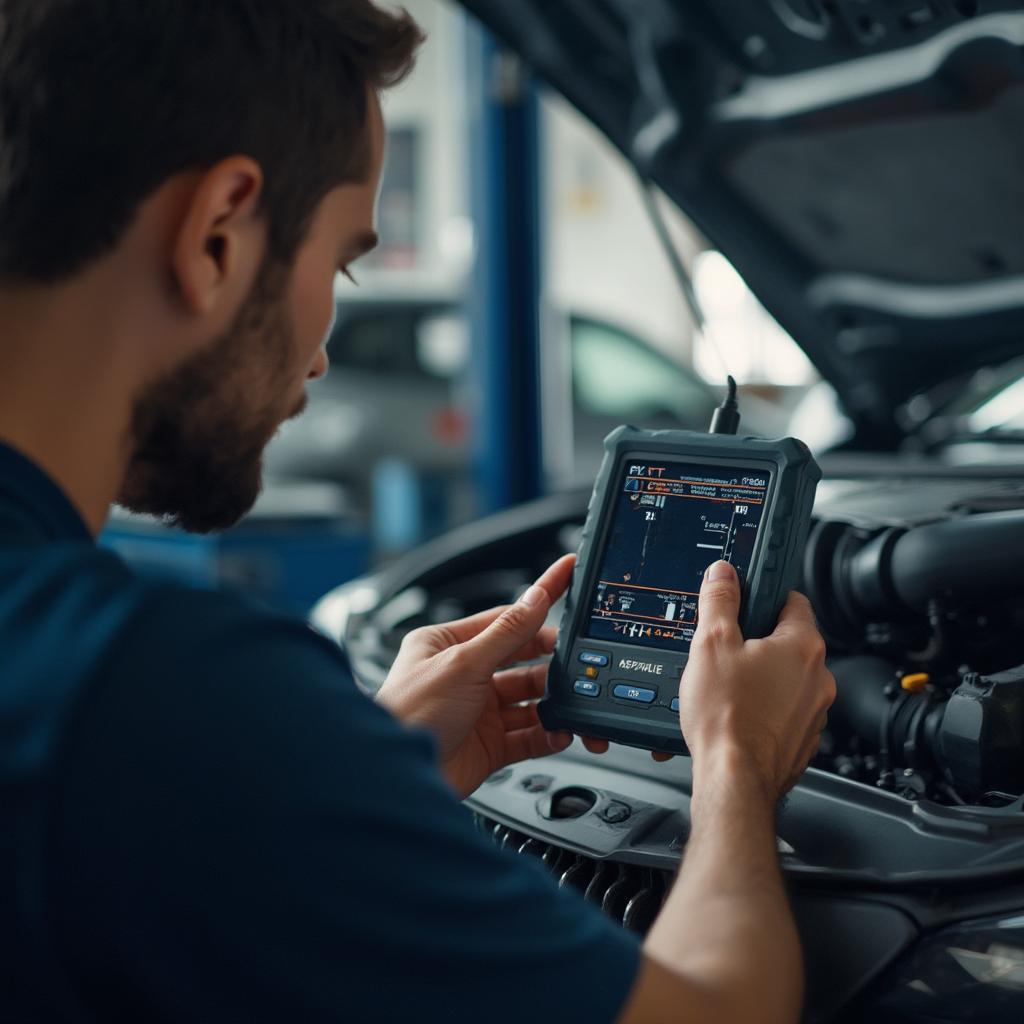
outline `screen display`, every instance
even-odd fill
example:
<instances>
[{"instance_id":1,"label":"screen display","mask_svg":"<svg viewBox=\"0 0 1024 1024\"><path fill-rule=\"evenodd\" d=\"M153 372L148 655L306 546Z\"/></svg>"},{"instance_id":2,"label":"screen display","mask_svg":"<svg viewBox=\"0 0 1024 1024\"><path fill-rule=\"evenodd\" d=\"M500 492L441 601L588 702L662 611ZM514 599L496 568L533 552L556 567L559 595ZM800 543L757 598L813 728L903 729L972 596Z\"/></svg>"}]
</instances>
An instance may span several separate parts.
<instances>
[{"instance_id":1,"label":"screen display","mask_svg":"<svg viewBox=\"0 0 1024 1024\"><path fill-rule=\"evenodd\" d=\"M748 571L762 519L770 480L769 471L710 465L660 461L656 464L631 456L621 468L612 510L612 521L599 562L600 568L591 592L587 638L687 653L696 626L698 594L704 572L713 562L724 558L734 565L743 584Z\"/></svg>"}]
</instances>

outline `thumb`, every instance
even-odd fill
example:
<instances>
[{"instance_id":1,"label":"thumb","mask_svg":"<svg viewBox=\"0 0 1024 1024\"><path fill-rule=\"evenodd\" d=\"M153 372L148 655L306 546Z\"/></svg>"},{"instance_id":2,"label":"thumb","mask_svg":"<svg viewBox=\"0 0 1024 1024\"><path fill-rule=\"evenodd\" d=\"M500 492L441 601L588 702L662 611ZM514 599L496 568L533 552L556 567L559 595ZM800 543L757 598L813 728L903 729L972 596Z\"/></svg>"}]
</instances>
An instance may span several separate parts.
<instances>
[{"instance_id":1,"label":"thumb","mask_svg":"<svg viewBox=\"0 0 1024 1024\"><path fill-rule=\"evenodd\" d=\"M738 623L741 599L739 580L731 563L721 560L714 563L705 571L699 598L697 637L709 630L722 639L742 643L742 636Z\"/></svg>"},{"instance_id":2,"label":"thumb","mask_svg":"<svg viewBox=\"0 0 1024 1024\"><path fill-rule=\"evenodd\" d=\"M538 583L530 587L517 602L506 608L495 621L475 636L461 645L464 653L481 672L489 675L499 666L507 662L533 638L544 624L552 602L551 596L545 587Z\"/></svg>"}]
</instances>

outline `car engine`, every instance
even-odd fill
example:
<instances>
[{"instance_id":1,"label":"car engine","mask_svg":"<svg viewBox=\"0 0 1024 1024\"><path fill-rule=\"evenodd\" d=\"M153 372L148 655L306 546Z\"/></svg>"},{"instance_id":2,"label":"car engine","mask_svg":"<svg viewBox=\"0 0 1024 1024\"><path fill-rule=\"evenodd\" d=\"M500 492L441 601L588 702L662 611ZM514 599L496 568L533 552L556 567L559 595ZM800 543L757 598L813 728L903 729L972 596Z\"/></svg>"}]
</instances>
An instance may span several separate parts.
<instances>
[{"instance_id":1,"label":"car engine","mask_svg":"<svg viewBox=\"0 0 1024 1024\"><path fill-rule=\"evenodd\" d=\"M944 804L998 807L1015 803L1024 791L1024 489L1022 482L962 479L905 479L871 483L838 480L823 485L804 559L804 585L828 644L838 694L815 766L917 800L924 797Z\"/></svg>"}]
</instances>

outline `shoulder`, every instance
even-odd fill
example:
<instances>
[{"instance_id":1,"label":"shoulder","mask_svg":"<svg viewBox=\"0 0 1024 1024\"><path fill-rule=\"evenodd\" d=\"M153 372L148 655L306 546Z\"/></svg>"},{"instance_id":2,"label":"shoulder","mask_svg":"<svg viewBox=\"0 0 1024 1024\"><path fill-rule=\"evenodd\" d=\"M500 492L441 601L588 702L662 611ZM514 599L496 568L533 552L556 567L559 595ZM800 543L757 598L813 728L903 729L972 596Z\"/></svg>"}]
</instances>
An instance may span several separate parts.
<instances>
[{"instance_id":1,"label":"shoulder","mask_svg":"<svg viewBox=\"0 0 1024 1024\"><path fill-rule=\"evenodd\" d=\"M188 666L193 672L236 671L244 668L262 675L294 664L296 658L305 666L315 663L317 668L349 675L347 659L341 649L298 617L282 614L239 595L190 588L173 584L136 581L132 589L133 615L120 638L121 653L118 660L141 659L148 663L156 660L158 669L165 665Z\"/></svg>"},{"instance_id":2,"label":"shoulder","mask_svg":"<svg viewBox=\"0 0 1024 1024\"><path fill-rule=\"evenodd\" d=\"M230 807L231 819L266 820L271 813L291 814L289 794L314 793L345 778L363 776L369 770L420 773L434 764L434 744L427 734L408 730L358 688L344 650L300 619L280 614L238 596L171 585L135 582L132 615L126 619L80 706L69 735L67 766L83 777L97 773L112 799L138 800L137 780L166 793L170 803L181 801L188 812ZM355 800L359 789L351 789L346 800Z\"/></svg>"},{"instance_id":3,"label":"shoulder","mask_svg":"<svg viewBox=\"0 0 1024 1024\"><path fill-rule=\"evenodd\" d=\"M237 758L257 756L300 731L310 740L344 724L355 746L366 733L400 730L389 716L359 692L342 649L299 619L278 614L242 597L139 578L114 554L83 544L57 544L0 553L0 646L4 651L6 701L29 701L33 711L17 749L41 771L65 750L107 747L145 762L149 751L160 749L176 753L191 747L194 756L219 760L229 745ZM273 728L290 722L289 731Z\"/></svg>"},{"instance_id":4,"label":"shoulder","mask_svg":"<svg viewBox=\"0 0 1024 1024\"><path fill-rule=\"evenodd\" d=\"M9 663L21 654L31 675L64 679L59 691L91 699L93 689L117 689L122 682L151 695L153 686L168 685L183 694L199 683L210 692L247 678L254 688L262 679L282 681L302 673L314 684L346 688L351 681L347 660L340 648L298 619L280 615L242 597L138 577L113 553L82 544L58 544L18 553L0 555L0 633Z\"/></svg>"},{"instance_id":5,"label":"shoulder","mask_svg":"<svg viewBox=\"0 0 1024 1024\"><path fill-rule=\"evenodd\" d=\"M134 609L104 663L101 701L106 705L106 714L121 717L121 708L134 707L135 721L147 720L173 743L181 740L181 735L168 735L175 728L191 734L203 723L226 730L219 742L232 743L238 751L247 740L263 744L278 737L294 716L307 735L343 722L351 727L383 719L392 724L391 718L358 690L344 650L298 618L280 614L236 595L163 584L140 584L135 596ZM271 726L272 736L262 735Z\"/></svg>"},{"instance_id":6,"label":"shoulder","mask_svg":"<svg viewBox=\"0 0 1024 1024\"><path fill-rule=\"evenodd\" d=\"M342 649L301 622L227 595L159 585L148 589L71 724L60 769L65 835L106 860L115 844L123 851L135 846L132 863L167 867L152 845L174 844L185 859L197 858L190 870L232 870L256 843L261 857L282 854L288 832L306 831L328 807L332 816L358 816L365 802L365 787L350 784L370 773L418 774L432 769L433 745L425 735L410 732L357 688Z\"/></svg>"}]
</instances>

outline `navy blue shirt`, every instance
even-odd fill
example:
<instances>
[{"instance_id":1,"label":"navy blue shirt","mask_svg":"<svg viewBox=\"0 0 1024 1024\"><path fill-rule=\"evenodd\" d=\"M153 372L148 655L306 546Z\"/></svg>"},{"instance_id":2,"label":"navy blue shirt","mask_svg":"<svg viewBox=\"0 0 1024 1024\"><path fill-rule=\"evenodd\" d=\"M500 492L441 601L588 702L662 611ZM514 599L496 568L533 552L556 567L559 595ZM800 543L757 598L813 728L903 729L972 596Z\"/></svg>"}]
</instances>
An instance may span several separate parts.
<instances>
[{"instance_id":1,"label":"navy blue shirt","mask_svg":"<svg viewBox=\"0 0 1024 1024\"><path fill-rule=\"evenodd\" d=\"M540 866L483 841L437 770L429 737L407 730L357 690L341 650L303 625L223 595L139 580L112 554L98 550L72 505L52 481L18 453L0 444L0 1018L5 1021L470 1021L614 1021L638 970L637 942L571 893L559 892Z\"/></svg>"}]
</instances>

